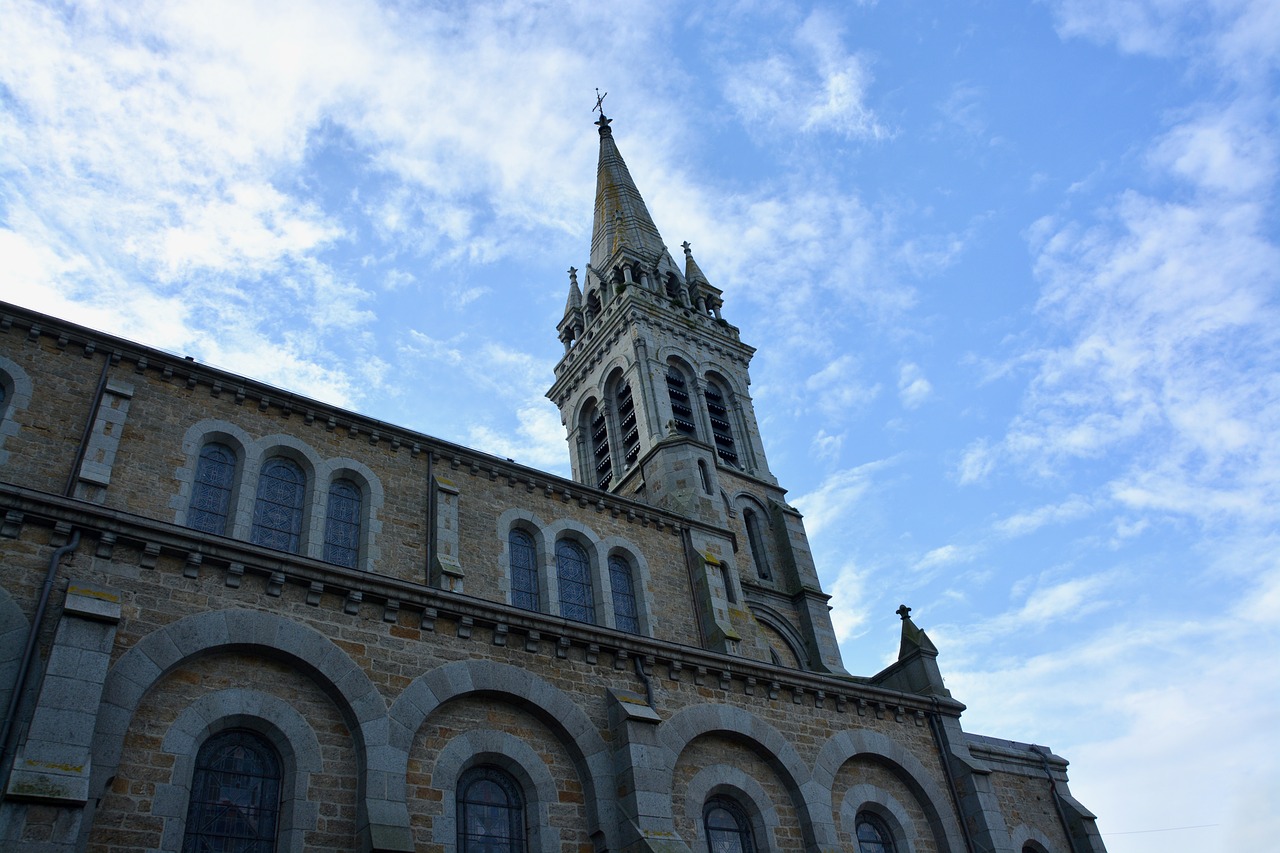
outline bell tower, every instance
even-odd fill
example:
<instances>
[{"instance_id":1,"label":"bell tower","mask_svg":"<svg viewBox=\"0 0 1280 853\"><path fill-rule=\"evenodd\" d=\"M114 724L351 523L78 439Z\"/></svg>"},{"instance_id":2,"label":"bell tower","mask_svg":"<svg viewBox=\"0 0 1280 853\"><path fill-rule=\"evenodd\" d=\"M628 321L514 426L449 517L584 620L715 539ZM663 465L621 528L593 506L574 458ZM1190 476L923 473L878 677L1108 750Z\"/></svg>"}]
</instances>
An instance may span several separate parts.
<instances>
[{"instance_id":1,"label":"bell tower","mask_svg":"<svg viewBox=\"0 0 1280 853\"><path fill-rule=\"evenodd\" d=\"M677 263L660 235L619 151L608 119L602 112L597 123L600 141L590 258L584 271L570 267L566 307L556 330L565 349L547 396L559 407L568 438L574 480L673 512L699 523L701 541L687 543L691 553L733 564L737 572L707 582L708 608L754 619L766 628L749 632L755 637L770 636L769 647L782 658L790 648L799 666L843 673L824 595L820 588L799 513L784 501L785 493L769 469L749 391L749 365L755 351L722 316L723 294L700 269L688 242L682 243L682 263ZM726 621L720 634L726 647L733 647L735 633Z\"/></svg>"}]
</instances>

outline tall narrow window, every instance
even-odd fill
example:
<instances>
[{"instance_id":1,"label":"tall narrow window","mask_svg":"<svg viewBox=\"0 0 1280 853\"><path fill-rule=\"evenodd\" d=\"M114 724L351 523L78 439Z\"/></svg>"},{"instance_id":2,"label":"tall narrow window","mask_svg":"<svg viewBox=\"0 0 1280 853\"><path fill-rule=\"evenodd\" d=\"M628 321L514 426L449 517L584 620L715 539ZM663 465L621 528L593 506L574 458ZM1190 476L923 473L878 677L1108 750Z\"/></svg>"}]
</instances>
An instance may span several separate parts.
<instances>
[{"instance_id":1,"label":"tall narrow window","mask_svg":"<svg viewBox=\"0 0 1280 853\"><path fill-rule=\"evenodd\" d=\"M768 558L759 518L752 509L748 508L743 511L744 522L748 537L748 542L757 571L758 576L763 579L769 579L771 574L768 562Z\"/></svg>"},{"instance_id":2,"label":"tall narrow window","mask_svg":"<svg viewBox=\"0 0 1280 853\"><path fill-rule=\"evenodd\" d=\"M273 747L256 733L232 729L205 740L197 755L183 842L183 853L272 853L275 849L280 800L281 778L280 761Z\"/></svg>"},{"instance_id":3,"label":"tall narrow window","mask_svg":"<svg viewBox=\"0 0 1280 853\"><path fill-rule=\"evenodd\" d=\"M690 401L687 383L677 368L669 365L666 377L667 386L675 425L678 431L687 435L696 436L696 428L693 421L693 411Z\"/></svg>"},{"instance_id":4,"label":"tall narrow window","mask_svg":"<svg viewBox=\"0 0 1280 853\"><path fill-rule=\"evenodd\" d=\"M532 537L524 531L514 528L509 535L509 558L512 604L527 610L534 611L540 610L540 602L538 576L536 565L536 551Z\"/></svg>"},{"instance_id":5,"label":"tall narrow window","mask_svg":"<svg viewBox=\"0 0 1280 853\"><path fill-rule=\"evenodd\" d=\"M606 418L604 412L592 404L583 416L590 434L591 459L594 466L598 489L606 490L613 480L612 458Z\"/></svg>"},{"instance_id":6,"label":"tall narrow window","mask_svg":"<svg viewBox=\"0 0 1280 853\"><path fill-rule=\"evenodd\" d=\"M495 767L481 766L467 771L459 780L457 788L457 819L458 837L457 848L460 853L523 853L525 846L525 830L522 797L515 781L510 775Z\"/></svg>"},{"instance_id":7,"label":"tall narrow window","mask_svg":"<svg viewBox=\"0 0 1280 853\"><path fill-rule=\"evenodd\" d=\"M704 825L710 853L754 853L754 846L746 814L736 803L723 797L716 797L708 801L704 811Z\"/></svg>"},{"instance_id":8,"label":"tall narrow window","mask_svg":"<svg viewBox=\"0 0 1280 853\"><path fill-rule=\"evenodd\" d=\"M614 555L609 558L609 568L616 628L633 633L639 633L638 607L634 589L631 565L620 556Z\"/></svg>"},{"instance_id":9,"label":"tall narrow window","mask_svg":"<svg viewBox=\"0 0 1280 853\"><path fill-rule=\"evenodd\" d=\"M362 500L360 489L353 481L342 479L332 483L329 490L326 519L324 561L351 568L356 568L359 556Z\"/></svg>"},{"instance_id":10,"label":"tall narrow window","mask_svg":"<svg viewBox=\"0 0 1280 853\"><path fill-rule=\"evenodd\" d=\"M637 461L640 450L637 417L630 387L628 383L621 383L616 393L616 410L620 422L619 427L622 436L623 468L629 468Z\"/></svg>"},{"instance_id":11,"label":"tall narrow window","mask_svg":"<svg viewBox=\"0 0 1280 853\"><path fill-rule=\"evenodd\" d=\"M202 448L198 460L187 519L188 526L201 531L222 535L226 533L230 501L234 481L236 461L234 452L228 447L219 443L209 443Z\"/></svg>"},{"instance_id":12,"label":"tall narrow window","mask_svg":"<svg viewBox=\"0 0 1280 853\"><path fill-rule=\"evenodd\" d=\"M717 454L726 463L734 466L738 466L738 457L730 423L726 399L720 387L713 382L708 382L705 393L708 413L712 428Z\"/></svg>"},{"instance_id":13,"label":"tall narrow window","mask_svg":"<svg viewBox=\"0 0 1280 853\"><path fill-rule=\"evenodd\" d=\"M856 817L855 828L859 853L895 853L895 846L888 828L880 818L868 812L859 812Z\"/></svg>"},{"instance_id":14,"label":"tall narrow window","mask_svg":"<svg viewBox=\"0 0 1280 853\"><path fill-rule=\"evenodd\" d=\"M251 540L256 544L295 553L299 550L305 482L305 475L296 463L281 457L273 457L264 463L260 474L257 491Z\"/></svg>"},{"instance_id":15,"label":"tall narrow window","mask_svg":"<svg viewBox=\"0 0 1280 853\"><path fill-rule=\"evenodd\" d=\"M566 618L589 623L595 623L594 604L589 561L585 552L581 547L568 540L560 540L556 547L557 574L560 599L560 615Z\"/></svg>"}]
</instances>

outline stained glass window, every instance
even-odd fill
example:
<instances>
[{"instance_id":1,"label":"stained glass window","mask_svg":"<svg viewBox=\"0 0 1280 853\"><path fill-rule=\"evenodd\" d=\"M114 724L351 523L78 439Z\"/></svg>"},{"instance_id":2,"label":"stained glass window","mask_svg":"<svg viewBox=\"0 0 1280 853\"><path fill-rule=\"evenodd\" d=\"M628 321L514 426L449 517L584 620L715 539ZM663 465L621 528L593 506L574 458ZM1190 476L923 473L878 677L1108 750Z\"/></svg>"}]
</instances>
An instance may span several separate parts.
<instances>
[{"instance_id":1,"label":"stained glass window","mask_svg":"<svg viewBox=\"0 0 1280 853\"><path fill-rule=\"evenodd\" d=\"M560 540L556 547L557 574L560 599L560 615L566 618L589 623L595 623L594 604L589 562L585 552L581 547L568 540Z\"/></svg>"},{"instance_id":2,"label":"stained glass window","mask_svg":"<svg viewBox=\"0 0 1280 853\"><path fill-rule=\"evenodd\" d=\"M524 531L514 528L509 535L509 561L511 576L512 605L536 612L540 609L540 600L535 546L532 537Z\"/></svg>"},{"instance_id":3,"label":"stained glass window","mask_svg":"<svg viewBox=\"0 0 1280 853\"><path fill-rule=\"evenodd\" d=\"M206 532L221 535L226 533L230 500L234 482L236 462L235 453L228 447L219 443L209 443L202 448L198 461L187 518L187 526Z\"/></svg>"},{"instance_id":4,"label":"stained glass window","mask_svg":"<svg viewBox=\"0 0 1280 853\"><path fill-rule=\"evenodd\" d=\"M251 540L256 544L295 553L299 550L305 482L305 475L296 463L281 457L273 457L263 464L258 483Z\"/></svg>"},{"instance_id":5,"label":"stained glass window","mask_svg":"<svg viewBox=\"0 0 1280 853\"><path fill-rule=\"evenodd\" d=\"M324 561L351 568L357 567L360 543L362 497L358 486L350 480L343 479L332 482L329 491L326 519Z\"/></svg>"},{"instance_id":6,"label":"stained glass window","mask_svg":"<svg viewBox=\"0 0 1280 853\"><path fill-rule=\"evenodd\" d=\"M855 827L859 853L895 853L895 846L888 828L880 818L868 812L858 812L856 819Z\"/></svg>"},{"instance_id":7,"label":"stained glass window","mask_svg":"<svg viewBox=\"0 0 1280 853\"><path fill-rule=\"evenodd\" d=\"M275 847L280 801L281 778L280 763L273 747L257 734L241 730L232 730L210 737L198 751L192 783L183 847L184 853L273 853Z\"/></svg>"},{"instance_id":8,"label":"stained glass window","mask_svg":"<svg viewBox=\"0 0 1280 853\"><path fill-rule=\"evenodd\" d=\"M616 555L609 557L609 567L616 627L621 630L636 633L640 631L636 596L634 590L631 566L622 557Z\"/></svg>"},{"instance_id":9,"label":"stained glass window","mask_svg":"<svg viewBox=\"0 0 1280 853\"><path fill-rule=\"evenodd\" d=\"M459 853L523 853L525 832L522 800L518 786L508 774L495 767L481 766L465 772L458 783L457 808L458 846Z\"/></svg>"},{"instance_id":10,"label":"stained glass window","mask_svg":"<svg viewBox=\"0 0 1280 853\"><path fill-rule=\"evenodd\" d=\"M704 810L704 821L709 853L754 853L754 846L746 813L734 802L722 797L717 797L709 800Z\"/></svg>"}]
</instances>

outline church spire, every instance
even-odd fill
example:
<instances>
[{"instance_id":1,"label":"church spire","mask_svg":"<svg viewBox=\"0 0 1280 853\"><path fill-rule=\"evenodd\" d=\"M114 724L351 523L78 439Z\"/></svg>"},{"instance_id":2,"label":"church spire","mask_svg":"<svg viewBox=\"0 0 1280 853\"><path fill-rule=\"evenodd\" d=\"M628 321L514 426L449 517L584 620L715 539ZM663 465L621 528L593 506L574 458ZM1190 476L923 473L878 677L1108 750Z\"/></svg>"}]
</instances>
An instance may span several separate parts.
<instances>
[{"instance_id":1,"label":"church spire","mask_svg":"<svg viewBox=\"0 0 1280 853\"><path fill-rule=\"evenodd\" d=\"M613 138L609 120L602 112L598 121L600 144L590 261L592 269L606 276L616 253L619 249L648 264L656 263L665 251L665 245L632 178Z\"/></svg>"}]
</instances>

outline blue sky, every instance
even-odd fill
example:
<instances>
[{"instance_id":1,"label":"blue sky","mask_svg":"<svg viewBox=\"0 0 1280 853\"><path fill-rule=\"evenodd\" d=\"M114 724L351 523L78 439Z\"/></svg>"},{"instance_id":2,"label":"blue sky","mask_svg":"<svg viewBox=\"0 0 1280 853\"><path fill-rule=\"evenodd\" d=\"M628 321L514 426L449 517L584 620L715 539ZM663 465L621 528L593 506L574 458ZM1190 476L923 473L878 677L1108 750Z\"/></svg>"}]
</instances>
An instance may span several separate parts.
<instances>
[{"instance_id":1,"label":"blue sky","mask_svg":"<svg viewBox=\"0 0 1280 853\"><path fill-rule=\"evenodd\" d=\"M547 401L569 268L587 260L597 139L591 109L599 86L621 150L669 246L690 240L701 268L725 293L725 315L756 348L752 392L771 466L805 516L850 670L869 675L895 654L900 602L934 638L968 730L1046 744L1072 759L1072 790L1094 810L1114 852L1265 849L1280 833L1280 271L1276 205L1280 5L1270 0L1049 0L1045 2L677 3L37 3L9 0L0 35L0 293L4 298L567 476L569 459L556 409Z\"/></svg>"}]
</instances>

